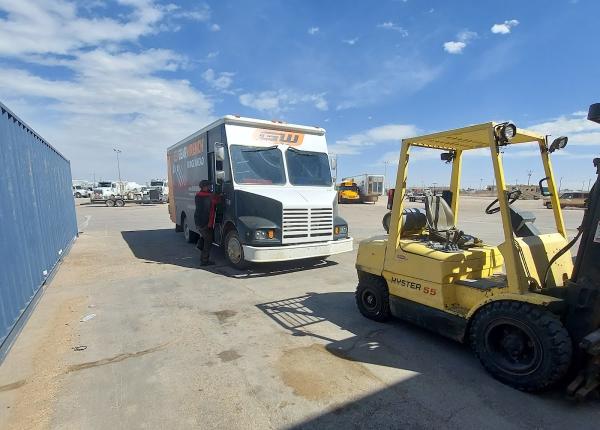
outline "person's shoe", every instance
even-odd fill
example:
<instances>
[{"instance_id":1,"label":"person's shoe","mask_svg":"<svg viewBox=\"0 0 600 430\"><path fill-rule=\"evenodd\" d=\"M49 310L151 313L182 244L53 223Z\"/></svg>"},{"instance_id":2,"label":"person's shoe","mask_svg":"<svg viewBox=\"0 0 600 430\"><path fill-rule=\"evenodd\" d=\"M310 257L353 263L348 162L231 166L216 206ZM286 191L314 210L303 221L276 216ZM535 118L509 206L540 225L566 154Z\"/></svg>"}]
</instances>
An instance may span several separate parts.
<instances>
[{"instance_id":1,"label":"person's shoe","mask_svg":"<svg viewBox=\"0 0 600 430\"><path fill-rule=\"evenodd\" d=\"M203 266L208 266L213 265L216 263L212 261L201 261L200 265Z\"/></svg>"}]
</instances>

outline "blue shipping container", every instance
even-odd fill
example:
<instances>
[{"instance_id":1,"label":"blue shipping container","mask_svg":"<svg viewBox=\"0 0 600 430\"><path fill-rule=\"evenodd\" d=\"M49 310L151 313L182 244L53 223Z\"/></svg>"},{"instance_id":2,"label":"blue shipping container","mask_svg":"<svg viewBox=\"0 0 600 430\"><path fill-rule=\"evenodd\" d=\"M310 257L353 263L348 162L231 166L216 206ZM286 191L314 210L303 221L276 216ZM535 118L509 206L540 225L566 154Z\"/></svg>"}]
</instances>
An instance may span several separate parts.
<instances>
[{"instance_id":1,"label":"blue shipping container","mask_svg":"<svg viewBox=\"0 0 600 430\"><path fill-rule=\"evenodd\" d=\"M0 356L7 350L11 333L19 321L27 312L28 308L45 282L52 274L58 263L68 250L78 233L72 188L70 162L0 102L0 335Z\"/></svg>"}]
</instances>

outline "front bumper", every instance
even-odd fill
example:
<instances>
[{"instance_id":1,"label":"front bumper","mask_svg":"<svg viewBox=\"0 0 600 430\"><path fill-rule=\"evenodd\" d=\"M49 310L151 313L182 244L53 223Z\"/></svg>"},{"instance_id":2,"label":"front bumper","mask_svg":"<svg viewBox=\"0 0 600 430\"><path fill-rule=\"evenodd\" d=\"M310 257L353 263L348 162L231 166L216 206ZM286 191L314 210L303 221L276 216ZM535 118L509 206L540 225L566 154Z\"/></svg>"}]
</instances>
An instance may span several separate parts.
<instances>
[{"instance_id":1,"label":"front bumper","mask_svg":"<svg viewBox=\"0 0 600 430\"><path fill-rule=\"evenodd\" d=\"M257 247L246 245L243 246L245 260L253 262L267 262L286 261L293 260L316 257L322 257L352 251L353 247L353 238L349 238L332 241L282 246L266 247Z\"/></svg>"}]
</instances>

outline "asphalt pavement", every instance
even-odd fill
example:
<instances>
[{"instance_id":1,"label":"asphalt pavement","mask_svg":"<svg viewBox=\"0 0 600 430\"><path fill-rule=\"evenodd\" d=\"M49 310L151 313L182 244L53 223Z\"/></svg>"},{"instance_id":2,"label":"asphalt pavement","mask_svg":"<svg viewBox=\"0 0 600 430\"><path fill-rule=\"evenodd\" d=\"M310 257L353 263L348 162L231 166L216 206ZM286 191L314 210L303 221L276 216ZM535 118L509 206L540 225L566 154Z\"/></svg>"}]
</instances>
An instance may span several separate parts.
<instances>
[{"instance_id":1,"label":"asphalt pavement","mask_svg":"<svg viewBox=\"0 0 600 430\"><path fill-rule=\"evenodd\" d=\"M127 206L123 208L83 205L77 207L80 235L0 368L0 429L60 428L128 429L132 428L281 429L397 428L524 429L598 428L600 405L597 399L579 406L566 400L560 390L536 396L519 392L491 379L467 347L400 321L379 324L361 317L354 303L356 251L309 264L299 262L259 266L243 272L228 268L219 249L213 254L217 264L206 269L199 267L199 252L175 232L165 205ZM490 199L462 198L460 228L493 244L501 241L499 218L482 213ZM341 205L341 213L349 222L351 235L357 240L382 232L381 219L386 211L384 205ZM545 232L553 230L551 213L537 201L517 202L537 216L536 224ZM582 210L565 210L565 221L571 236L581 221Z\"/></svg>"}]
</instances>

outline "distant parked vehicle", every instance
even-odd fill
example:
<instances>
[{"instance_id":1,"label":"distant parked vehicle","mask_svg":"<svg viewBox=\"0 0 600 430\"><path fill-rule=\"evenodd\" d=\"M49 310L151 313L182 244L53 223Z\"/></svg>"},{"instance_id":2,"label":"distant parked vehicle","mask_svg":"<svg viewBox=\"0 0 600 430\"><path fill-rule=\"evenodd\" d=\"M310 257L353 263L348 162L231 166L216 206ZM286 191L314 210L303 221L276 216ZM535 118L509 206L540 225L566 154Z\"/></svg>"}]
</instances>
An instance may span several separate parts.
<instances>
[{"instance_id":1,"label":"distant parked vehicle","mask_svg":"<svg viewBox=\"0 0 600 430\"><path fill-rule=\"evenodd\" d=\"M344 181L337 187L338 193L338 203L361 203L361 199L359 190L357 184L351 181Z\"/></svg>"},{"instance_id":2,"label":"distant parked vehicle","mask_svg":"<svg viewBox=\"0 0 600 430\"><path fill-rule=\"evenodd\" d=\"M353 177L348 177L343 179L344 182L348 182L355 183L358 188L360 199L358 200L362 203L375 203L384 192L384 176L382 175L361 174Z\"/></svg>"},{"instance_id":3,"label":"distant parked vehicle","mask_svg":"<svg viewBox=\"0 0 600 430\"><path fill-rule=\"evenodd\" d=\"M561 208L568 207L577 207L582 208L586 207L587 201L589 197L589 192L566 192L560 195L559 200ZM552 207L551 201L547 200L544 204L546 208L551 209Z\"/></svg>"},{"instance_id":4,"label":"distant parked vehicle","mask_svg":"<svg viewBox=\"0 0 600 430\"><path fill-rule=\"evenodd\" d=\"M72 186L73 196L76 198L86 198L90 196L90 192L88 189L81 185L74 185Z\"/></svg>"}]
</instances>

